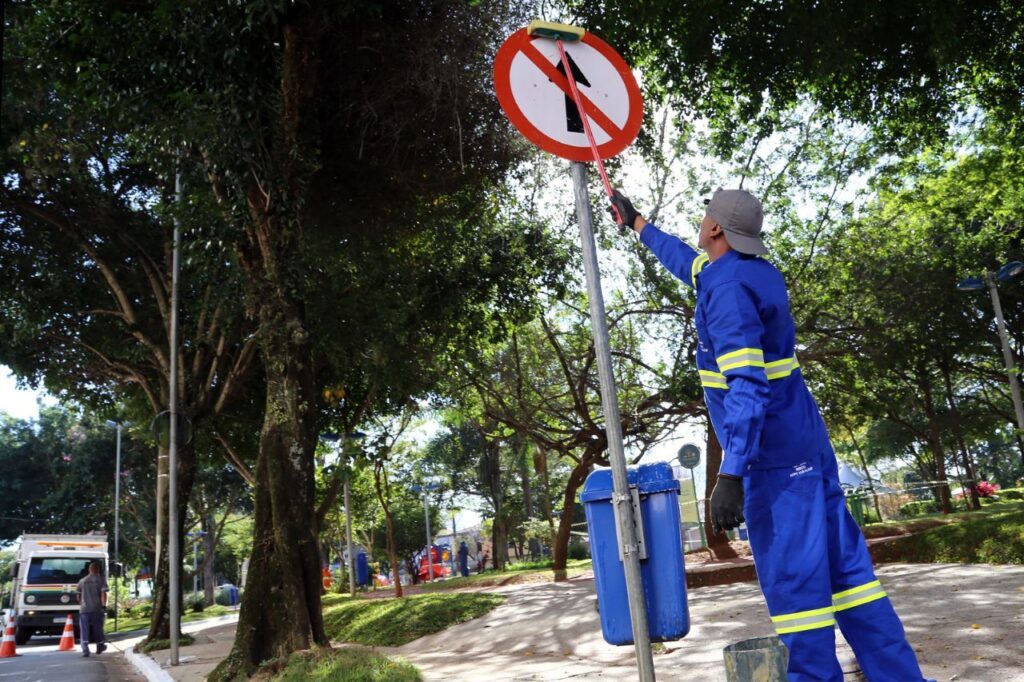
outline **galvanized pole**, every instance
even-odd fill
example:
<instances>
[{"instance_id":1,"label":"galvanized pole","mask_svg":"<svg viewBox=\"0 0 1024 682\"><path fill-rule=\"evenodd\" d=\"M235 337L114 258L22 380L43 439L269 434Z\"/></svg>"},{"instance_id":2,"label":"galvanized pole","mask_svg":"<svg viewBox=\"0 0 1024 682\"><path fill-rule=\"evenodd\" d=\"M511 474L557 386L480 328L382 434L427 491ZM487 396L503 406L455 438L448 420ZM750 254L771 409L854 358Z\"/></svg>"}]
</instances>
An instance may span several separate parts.
<instances>
[{"instance_id":1,"label":"galvanized pole","mask_svg":"<svg viewBox=\"0 0 1024 682\"><path fill-rule=\"evenodd\" d=\"M453 510L452 515L452 541L450 547L450 564L452 577L457 577L458 575L455 566L455 548L457 539L456 536L456 516Z\"/></svg>"},{"instance_id":2,"label":"galvanized pole","mask_svg":"<svg viewBox=\"0 0 1024 682\"><path fill-rule=\"evenodd\" d=\"M691 479L695 500L695 511L701 539L701 543L702 548L708 546L704 525L701 517L700 506L700 500L698 496L695 477L695 469L690 467Z\"/></svg>"},{"instance_id":3,"label":"galvanized pole","mask_svg":"<svg viewBox=\"0 0 1024 682\"><path fill-rule=\"evenodd\" d=\"M616 388L612 367L609 338L593 229L591 208L587 189L586 166L583 162L572 162L572 172L593 332L613 482L613 503L618 509L618 539L623 558L629 607L640 682L654 682L655 676L648 625L644 590L640 568L639 545L636 534L631 495L629 490Z\"/></svg>"},{"instance_id":4,"label":"galvanized pole","mask_svg":"<svg viewBox=\"0 0 1024 682\"><path fill-rule=\"evenodd\" d=\"M996 284L996 277L990 272L985 276L990 292L994 308L1005 363L1008 374L1011 395L1016 417L1018 432L1018 439L1024 437L1024 406L1022 402L1021 391L1017 376L1014 359L1010 348L1009 341Z\"/></svg>"},{"instance_id":5,"label":"galvanized pole","mask_svg":"<svg viewBox=\"0 0 1024 682\"><path fill-rule=\"evenodd\" d=\"M179 638L180 616L179 589L180 560L178 531L179 525L177 502L178 492L177 468L178 412L177 400L178 378L177 374L178 356L178 301L180 238L180 219L175 215L173 235L171 301L169 400L170 404L169 451L168 547L169 575L170 649L170 661L172 666L179 665ZM183 185L180 169L176 174L175 183L176 203L180 209L183 202Z\"/></svg>"},{"instance_id":6,"label":"galvanized pole","mask_svg":"<svg viewBox=\"0 0 1024 682\"><path fill-rule=\"evenodd\" d=\"M346 519L346 532L348 559L347 565L349 581L350 594L354 597L356 593L355 572L355 561L352 537L352 518L350 502L350 490L348 473L345 474L343 493Z\"/></svg>"},{"instance_id":7,"label":"galvanized pole","mask_svg":"<svg viewBox=\"0 0 1024 682\"><path fill-rule=\"evenodd\" d=\"M117 422L115 473L115 497L114 520L114 560L115 568L118 572L115 576L115 592L114 596L115 622L115 633L119 628L119 592L120 578L119 551L119 511L121 444L122 424Z\"/></svg>"},{"instance_id":8,"label":"galvanized pole","mask_svg":"<svg viewBox=\"0 0 1024 682\"><path fill-rule=\"evenodd\" d=\"M427 580L432 581L434 577L433 572L431 535L429 517L428 489L424 485L424 504L425 514L426 532L428 567L429 570Z\"/></svg>"}]
</instances>

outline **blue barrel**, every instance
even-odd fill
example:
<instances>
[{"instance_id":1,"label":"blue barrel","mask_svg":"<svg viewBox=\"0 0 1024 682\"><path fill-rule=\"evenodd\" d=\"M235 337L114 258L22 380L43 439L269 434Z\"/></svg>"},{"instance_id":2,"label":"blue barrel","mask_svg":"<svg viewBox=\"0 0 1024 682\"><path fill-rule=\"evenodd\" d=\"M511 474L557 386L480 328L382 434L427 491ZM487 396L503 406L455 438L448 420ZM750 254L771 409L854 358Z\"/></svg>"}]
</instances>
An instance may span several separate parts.
<instances>
[{"instance_id":1,"label":"blue barrel","mask_svg":"<svg viewBox=\"0 0 1024 682\"><path fill-rule=\"evenodd\" d=\"M368 561L367 556L365 552L358 552L356 559L356 581L358 586L367 587L370 585Z\"/></svg>"},{"instance_id":2,"label":"blue barrel","mask_svg":"<svg viewBox=\"0 0 1024 682\"><path fill-rule=\"evenodd\" d=\"M628 468L628 482L638 488L647 556L641 560L641 567L651 641L672 641L683 637L689 632L689 621L678 502L679 484L673 477L671 466L666 461ZM624 568L619 556L616 522L612 504L612 477L610 469L600 469L589 474L580 497L585 506L603 637L609 644L626 645L633 643Z\"/></svg>"}]
</instances>

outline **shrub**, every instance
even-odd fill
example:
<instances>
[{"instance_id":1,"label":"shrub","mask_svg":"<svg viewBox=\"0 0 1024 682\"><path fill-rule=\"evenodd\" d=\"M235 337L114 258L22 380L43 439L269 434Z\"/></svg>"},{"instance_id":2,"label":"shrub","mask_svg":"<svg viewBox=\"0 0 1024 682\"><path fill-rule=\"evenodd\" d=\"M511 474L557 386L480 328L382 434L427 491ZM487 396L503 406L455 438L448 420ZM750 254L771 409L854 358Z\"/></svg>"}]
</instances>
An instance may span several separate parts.
<instances>
[{"instance_id":1,"label":"shrub","mask_svg":"<svg viewBox=\"0 0 1024 682\"><path fill-rule=\"evenodd\" d=\"M987 481L981 481L976 486L979 496L985 498L994 496L998 492L1000 487L998 484L994 484Z\"/></svg>"},{"instance_id":2,"label":"shrub","mask_svg":"<svg viewBox=\"0 0 1024 682\"><path fill-rule=\"evenodd\" d=\"M922 500L904 504L899 507L899 515L903 517L909 517L938 512L939 510L937 504L931 500Z\"/></svg>"},{"instance_id":3,"label":"shrub","mask_svg":"<svg viewBox=\"0 0 1024 682\"><path fill-rule=\"evenodd\" d=\"M202 612L206 607L205 599L202 593L190 593L186 599L186 608L198 613Z\"/></svg>"},{"instance_id":4,"label":"shrub","mask_svg":"<svg viewBox=\"0 0 1024 682\"><path fill-rule=\"evenodd\" d=\"M231 606L230 595L228 590L221 589L216 592L215 599L215 603L219 605L226 606Z\"/></svg>"},{"instance_id":5,"label":"shrub","mask_svg":"<svg viewBox=\"0 0 1024 682\"><path fill-rule=\"evenodd\" d=\"M1024 499L1024 493L1018 490L1005 490L1000 493L1000 498L1004 500L1020 500Z\"/></svg>"},{"instance_id":6,"label":"shrub","mask_svg":"<svg viewBox=\"0 0 1024 682\"><path fill-rule=\"evenodd\" d=\"M568 548L568 559L581 560L590 558L590 556L588 548L582 544L571 544Z\"/></svg>"},{"instance_id":7,"label":"shrub","mask_svg":"<svg viewBox=\"0 0 1024 682\"><path fill-rule=\"evenodd\" d=\"M152 614L153 606L152 602L143 602L132 607L130 611L130 615L135 618L149 618Z\"/></svg>"}]
</instances>

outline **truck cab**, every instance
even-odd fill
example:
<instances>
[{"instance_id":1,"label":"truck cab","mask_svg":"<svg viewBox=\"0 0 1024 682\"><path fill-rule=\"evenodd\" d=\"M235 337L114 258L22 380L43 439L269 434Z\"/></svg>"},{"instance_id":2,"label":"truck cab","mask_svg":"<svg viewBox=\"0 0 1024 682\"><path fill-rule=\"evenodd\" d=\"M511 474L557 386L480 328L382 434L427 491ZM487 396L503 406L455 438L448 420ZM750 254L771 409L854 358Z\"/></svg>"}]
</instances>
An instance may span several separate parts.
<instances>
[{"instance_id":1,"label":"truck cab","mask_svg":"<svg viewBox=\"0 0 1024 682\"><path fill-rule=\"evenodd\" d=\"M59 636L62 632L68 615L72 613L76 637L79 629L78 617L79 606L76 594L78 581L87 575L89 564L95 560L101 561L106 575L107 559L107 541L105 535L25 535L20 538L20 544L12 571L14 582L12 601L16 626L15 637L17 645L23 645L35 634Z\"/></svg>"}]
</instances>

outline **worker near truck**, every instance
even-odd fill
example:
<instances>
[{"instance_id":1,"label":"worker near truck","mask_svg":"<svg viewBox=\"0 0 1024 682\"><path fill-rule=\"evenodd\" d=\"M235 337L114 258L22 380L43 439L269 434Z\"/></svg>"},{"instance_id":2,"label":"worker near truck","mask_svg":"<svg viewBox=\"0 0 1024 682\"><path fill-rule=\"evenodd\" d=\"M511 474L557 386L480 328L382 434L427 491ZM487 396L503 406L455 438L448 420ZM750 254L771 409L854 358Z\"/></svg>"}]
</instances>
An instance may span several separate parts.
<instances>
[{"instance_id":1,"label":"worker near truck","mask_svg":"<svg viewBox=\"0 0 1024 682\"><path fill-rule=\"evenodd\" d=\"M838 479L837 462L820 411L803 380L795 353L795 331L782 274L763 256L769 253L761 238L763 215L760 200L742 189L719 189L707 203L698 238L700 251L649 223L619 191L613 193L612 204L626 227L632 228L668 271L696 290L695 324L698 344L696 361L711 422L723 446L723 459L710 502L714 532L736 528L745 520L758 577L776 633L789 649L788 678L791 682L843 680L843 674L835 652L834 628L837 622L869 681L921 682L922 673L898 616L875 575L862 533L850 515Z\"/></svg>"},{"instance_id":2,"label":"worker near truck","mask_svg":"<svg viewBox=\"0 0 1024 682\"><path fill-rule=\"evenodd\" d=\"M106 648L104 633L105 610L107 602L108 584L101 573L102 563L94 560L89 563L88 574L77 583L77 596L80 606L80 627L81 645L84 657L90 657L89 643L96 643L96 654L101 654Z\"/></svg>"}]
</instances>

